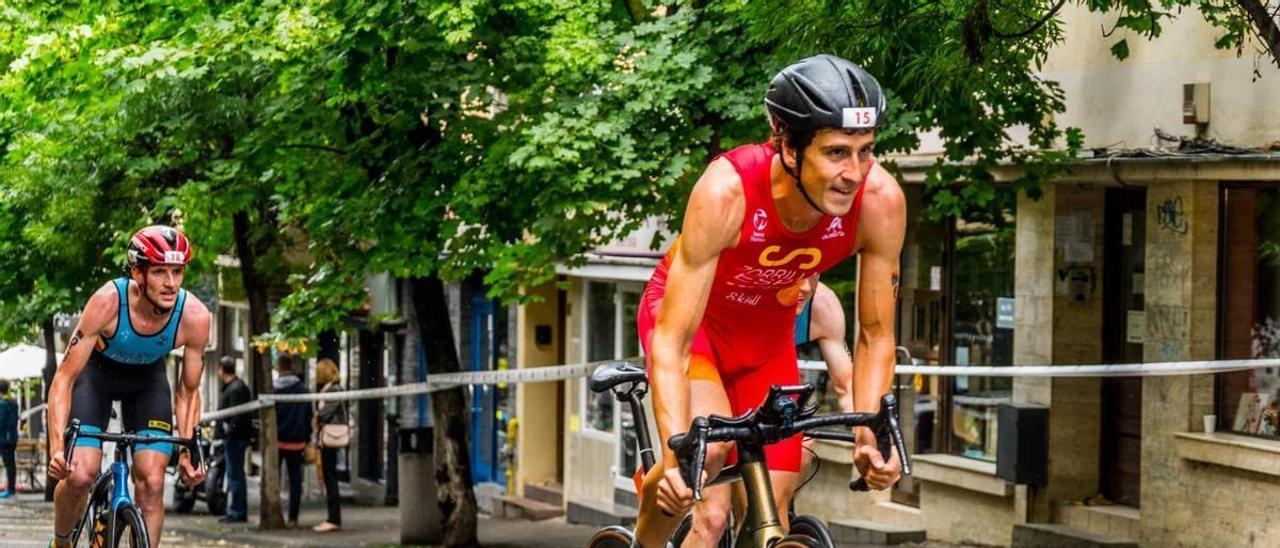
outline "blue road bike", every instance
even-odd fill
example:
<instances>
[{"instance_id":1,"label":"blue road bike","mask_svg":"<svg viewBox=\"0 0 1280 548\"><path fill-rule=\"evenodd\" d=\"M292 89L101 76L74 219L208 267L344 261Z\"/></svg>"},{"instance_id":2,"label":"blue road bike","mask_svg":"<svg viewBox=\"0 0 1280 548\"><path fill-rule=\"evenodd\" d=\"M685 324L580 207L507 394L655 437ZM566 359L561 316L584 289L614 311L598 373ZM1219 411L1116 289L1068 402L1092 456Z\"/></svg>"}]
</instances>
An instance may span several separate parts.
<instances>
[{"instance_id":1,"label":"blue road bike","mask_svg":"<svg viewBox=\"0 0 1280 548\"><path fill-rule=\"evenodd\" d=\"M73 530L71 537L71 546L82 546L81 539L85 533L85 546L96 548L115 548L121 546L144 548L151 546L142 511L134 503L129 491L129 457L136 443L167 442L186 447L190 450L193 467L200 467L204 459L199 428L195 429L192 438L152 436L140 436L132 433L82 432L80 421L73 418L64 434L65 446L64 455L66 463L71 463L77 440L82 437L115 443L115 457L109 471L100 473L91 491L86 509Z\"/></svg>"}]
</instances>

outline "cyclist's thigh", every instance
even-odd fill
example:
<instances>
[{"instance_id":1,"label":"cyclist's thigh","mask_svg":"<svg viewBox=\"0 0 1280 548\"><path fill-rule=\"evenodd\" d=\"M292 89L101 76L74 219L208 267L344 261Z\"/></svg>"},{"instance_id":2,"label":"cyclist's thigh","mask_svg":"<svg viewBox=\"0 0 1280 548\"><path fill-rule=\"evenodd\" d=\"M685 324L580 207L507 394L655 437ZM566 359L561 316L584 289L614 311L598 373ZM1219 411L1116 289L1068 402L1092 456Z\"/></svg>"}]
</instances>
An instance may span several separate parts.
<instances>
[{"instance_id":1,"label":"cyclist's thigh","mask_svg":"<svg viewBox=\"0 0 1280 548\"><path fill-rule=\"evenodd\" d=\"M94 433L104 431L109 423L113 395L111 389L113 385L109 372L103 370L103 366L94 356L89 362L77 378L71 393L70 419L76 419L80 421L82 431ZM92 448L98 451L83 451L86 455L95 452L100 456L101 441L94 438L79 437L76 443L76 447ZM82 452L78 448L74 458L78 460Z\"/></svg>"},{"instance_id":2,"label":"cyclist's thigh","mask_svg":"<svg viewBox=\"0 0 1280 548\"><path fill-rule=\"evenodd\" d=\"M778 385L794 385L799 383L799 374L793 346L789 351L780 352L767 362L748 370L738 371L725 384L734 415L740 414L759 405L768 394L771 386ZM769 469L793 472L799 472L801 463L802 436L798 435L765 447L766 464Z\"/></svg>"},{"instance_id":3,"label":"cyclist's thigh","mask_svg":"<svg viewBox=\"0 0 1280 548\"><path fill-rule=\"evenodd\" d=\"M714 414L727 417L732 415L732 409L722 380L714 362L705 354L691 353L689 360L690 394L690 417L707 416ZM714 478L729 459L733 449L733 444L728 442L709 443L704 468L709 478Z\"/></svg>"},{"instance_id":4,"label":"cyclist's thigh","mask_svg":"<svg viewBox=\"0 0 1280 548\"><path fill-rule=\"evenodd\" d=\"M139 485L147 486L162 493L165 471L170 459L169 454L154 450L134 451L132 472L135 488ZM137 494L142 493L138 490Z\"/></svg>"},{"instance_id":5,"label":"cyclist's thigh","mask_svg":"<svg viewBox=\"0 0 1280 548\"><path fill-rule=\"evenodd\" d=\"M121 397L124 429L142 436L171 436L173 432L173 410L171 393L162 361L154 364L131 366L121 374L129 379L129 393ZM164 453L166 461L173 445L165 441L154 443L136 443L135 448L135 461L139 453L152 452Z\"/></svg>"}]
</instances>

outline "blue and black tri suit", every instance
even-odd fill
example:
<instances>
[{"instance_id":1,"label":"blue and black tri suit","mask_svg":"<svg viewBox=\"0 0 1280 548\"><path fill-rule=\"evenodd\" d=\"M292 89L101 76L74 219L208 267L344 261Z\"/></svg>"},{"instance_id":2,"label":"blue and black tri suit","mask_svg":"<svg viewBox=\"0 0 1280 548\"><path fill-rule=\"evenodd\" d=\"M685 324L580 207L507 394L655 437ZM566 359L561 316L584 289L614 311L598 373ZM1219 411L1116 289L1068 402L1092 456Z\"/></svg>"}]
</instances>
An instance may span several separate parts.
<instances>
[{"instance_id":1,"label":"blue and black tri suit","mask_svg":"<svg viewBox=\"0 0 1280 548\"><path fill-rule=\"evenodd\" d=\"M78 377L72 391L71 418L80 419L82 431L99 433L107 426L113 401L121 401L123 429L139 435L171 436L173 431L173 410L171 393L163 358L173 350L187 295L185 290L180 289L169 320L158 333L143 334L136 331L130 322L128 300L129 278L113 279L119 298L118 324L112 336L100 338L85 368ZM171 453L172 443L136 443L135 450L148 450ZM100 440L80 437L75 445L101 448Z\"/></svg>"}]
</instances>

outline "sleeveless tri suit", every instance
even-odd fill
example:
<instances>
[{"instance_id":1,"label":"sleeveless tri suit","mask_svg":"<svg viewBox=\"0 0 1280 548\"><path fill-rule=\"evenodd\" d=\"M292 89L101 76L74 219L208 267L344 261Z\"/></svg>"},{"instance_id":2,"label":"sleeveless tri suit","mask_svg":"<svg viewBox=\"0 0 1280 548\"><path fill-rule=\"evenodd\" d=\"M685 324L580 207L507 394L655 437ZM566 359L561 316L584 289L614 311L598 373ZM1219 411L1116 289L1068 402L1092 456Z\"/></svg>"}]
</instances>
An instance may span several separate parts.
<instances>
[{"instance_id":1,"label":"sleeveless tri suit","mask_svg":"<svg viewBox=\"0 0 1280 548\"><path fill-rule=\"evenodd\" d=\"M115 332L109 337L100 337L84 369L78 377L72 391L71 417L81 421L83 432L99 432L106 429L113 401L121 402L123 430L141 435L171 436L173 431L173 412L171 392L163 359L174 348L187 296L186 291L179 288L176 302L164 327L152 334L143 334L135 330L130 319L128 300L129 278L119 278L112 281L120 298ZM168 453L173 449L169 443L138 443L134 450L150 450ZM76 446L101 447L99 440L80 437Z\"/></svg>"},{"instance_id":2,"label":"sleeveless tri suit","mask_svg":"<svg viewBox=\"0 0 1280 548\"><path fill-rule=\"evenodd\" d=\"M796 310L801 284L853 254L858 219L866 181L859 185L851 210L841 217L824 216L810 229L800 234L788 230L779 218L772 195L770 173L775 150L768 144L743 145L723 154L741 177L746 206L738 244L721 252L704 315L691 346L689 376L692 380L721 380L735 416L761 404L771 385L798 384L799 378L795 345ZM667 281L669 266L680 243L678 238L646 284L637 320L639 337L647 356L651 356L650 344ZM766 447L766 462L770 470L799 471L801 460L801 438L797 437Z\"/></svg>"}]
</instances>

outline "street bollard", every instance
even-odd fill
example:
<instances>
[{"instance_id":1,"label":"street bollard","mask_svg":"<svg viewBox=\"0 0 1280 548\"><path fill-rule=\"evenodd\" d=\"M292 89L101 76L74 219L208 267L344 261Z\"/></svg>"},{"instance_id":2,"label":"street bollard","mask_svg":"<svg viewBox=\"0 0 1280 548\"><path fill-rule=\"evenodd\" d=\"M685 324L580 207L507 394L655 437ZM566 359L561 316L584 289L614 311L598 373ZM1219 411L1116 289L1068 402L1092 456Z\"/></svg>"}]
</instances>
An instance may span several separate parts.
<instances>
[{"instance_id":1,"label":"street bollard","mask_svg":"<svg viewBox=\"0 0 1280 548\"><path fill-rule=\"evenodd\" d=\"M433 429L429 427L401 428L398 460L399 482L400 540L401 544L439 544L443 537L442 517L437 502L437 485L435 480L433 450Z\"/></svg>"}]
</instances>

